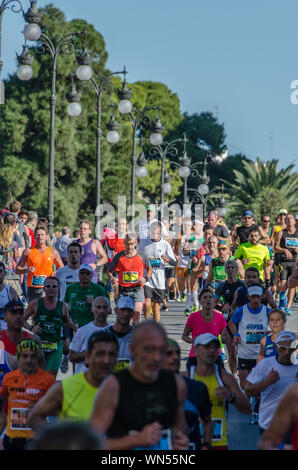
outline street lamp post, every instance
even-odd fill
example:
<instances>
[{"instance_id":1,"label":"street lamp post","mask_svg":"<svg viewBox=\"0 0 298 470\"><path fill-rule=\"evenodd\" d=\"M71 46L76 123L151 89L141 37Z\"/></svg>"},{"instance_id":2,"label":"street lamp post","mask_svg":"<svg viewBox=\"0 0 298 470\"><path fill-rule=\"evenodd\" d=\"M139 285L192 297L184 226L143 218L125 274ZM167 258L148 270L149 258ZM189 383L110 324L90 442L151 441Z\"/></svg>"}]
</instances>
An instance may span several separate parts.
<instances>
[{"instance_id":1,"label":"street lamp post","mask_svg":"<svg viewBox=\"0 0 298 470\"><path fill-rule=\"evenodd\" d=\"M100 180L101 172L101 149L102 129L101 125L102 113L102 108L101 104L102 100L102 93L108 84L110 83L113 76L127 73L124 67L124 70L111 73L107 75L97 74L97 77L91 77L87 82L96 94L97 99L96 102L97 115L96 138L96 187L95 210L95 223L97 224L99 217L96 210L100 204L101 198L101 184ZM119 135L117 131L118 126L113 118L107 126L110 130L110 135L107 136L109 143L113 144L119 142ZM69 100L72 100L72 94L69 95Z\"/></svg>"},{"instance_id":2,"label":"street lamp post","mask_svg":"<svg viewBox=\"0 0 298 470\"><path fill-rule=\"evenodd\" d=\"M179 138L173 140L170 142L165 141L161 144L153 146L149 149L147 160L143 154L139 157L138 162L139 166L137 170L137 176L143 177L147 175L143 169L141 169L145 167L148 158L158 156L161 160L161 176L160 195L161 213L161 217L163 216L164 194L171 192L170 177L166 169L166 161L169 160L174 164L171 159L178 155L178 149L176 145L181 142L183 142L183 139Z\"/></svg>"},{"instance_id":3,"label":"street lamp post","mask_svg":"<svg viewBox=\"0 0 298 470\"><path fill-rule=\"evenodd\" d=\"M40 36L39 40L41 45L35 49L37 54L44 54L47 50L50 54L52 60L51 69L51 84L50 107L50 128L49 151L48 192L48 225L50 234L53 234L54 224L54 178L55 156L55 124L56 102L57 100L56 93L57 60L60 53L72 54L75 50L75 46L71 40L76 36L84 33L81 32L73 32L65 35L60 38L53 40L43 33ZM29 72L30 65L23 60L28 61L28 50L26 51L25 47L22 55L18 57L20 66L17 73L18 77L22 80L29 80L33 74ZM26 70L22 69L23 65L27 65Z\"/></svg>"},{"instance_id":4,"label":"street lamp post","mask_svg":"<svg viewBox=\"0 0 298 470\"><path fill-rule=\"evenodd\" d=\"M29 40L36 40L40 38L41 30L38 24L40 17L36 7L36 0L30 0L30 7L27 13L24 12L21 0L3 0L0 4L0 105L3 105L5 102L5 94L4 83L1 79L1 75L3 64L3 62L1 58L2 54L2 23L4 12L8 9L15 13L19 13L21 11L28 24L27 25L24 30L24 36Z\"/></svg>"},{"instance_id":5,"label":"street lamp post","mask_svg":"<svg viewBox=\"0 0 298 470\"><path fill-rule=\"evenodd\" d=\"M118 95L121 100L118 106L120 113L123 114L128 115L132 123L133 135L132 144L131 167L131 198L130 202L131 206L131 216L134 216L135 195L136 179L136 166L137 160L136 156L137 138L137 132L142 125L153 128L153 132L150 136L150 141L152 145L158 145L162 143L162 135L161 133L163 129L160 122L160 117L158 116L154 125L152 125L152 119L147 113L151 110L161 110L160 106L147 106L142 109L135 116L132 112L132 106L129 100L132 96L132 91L128 89L124 73L124 79L122 89L118 91Z\"/></svg>"}]
</instances>

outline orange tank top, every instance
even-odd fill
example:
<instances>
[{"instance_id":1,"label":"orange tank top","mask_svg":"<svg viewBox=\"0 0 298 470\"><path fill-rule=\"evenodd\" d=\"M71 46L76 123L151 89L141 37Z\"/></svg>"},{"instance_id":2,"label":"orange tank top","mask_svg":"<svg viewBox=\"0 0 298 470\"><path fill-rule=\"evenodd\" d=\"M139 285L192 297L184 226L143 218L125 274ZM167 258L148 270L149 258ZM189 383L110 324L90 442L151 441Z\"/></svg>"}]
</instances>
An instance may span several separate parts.
<instances>
[{"instance_id":1,"label":"orange tank top","mask_svg":"<svg viewBox=\"0 0 298 470\"><path fill-rule=\"evenodd\" d=\"M138 254L132 257L126 257L125 255L121 256L117 265L116 269L119 273L119 285L123 287L131 287L139 285L138 280L143 277L144 269L143 258Z\"/></svg>"},{"instance_id":2,"label":"orange tank top","mask_svg":"<svg viewBox=\"0 0 298 470\"><path fill-rule=\"evenodd\" d=\"M35 288L43 288L44 280L53 273L53 260L51 248L47 247L45 251L41 252L35 247L33 247L30 252L27 261L28 268L32 266L36 268L33 274L28 271L27 278L27 286Z\"/></svg>"}]
</instances>

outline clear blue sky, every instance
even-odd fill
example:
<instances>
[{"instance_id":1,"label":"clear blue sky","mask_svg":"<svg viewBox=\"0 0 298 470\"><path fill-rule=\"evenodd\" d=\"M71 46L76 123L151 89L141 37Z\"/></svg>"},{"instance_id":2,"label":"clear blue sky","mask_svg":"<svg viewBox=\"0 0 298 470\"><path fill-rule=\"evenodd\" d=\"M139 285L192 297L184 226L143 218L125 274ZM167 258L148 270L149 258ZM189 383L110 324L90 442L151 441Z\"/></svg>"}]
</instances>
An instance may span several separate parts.
<instances>
[{"instance_id":1,"label":"clear blue sky","mask_svg":"<svg viewBox=\"0 0 298 470\"><path fill-rule=\"evenodd\" d=\"M181 112L196 113L207 111L213 112L224 125L227 137L226 142L230 156L240 151L253 159L258 155L264 160L279 158L281 168L295 161L298 172L298 105L291 104L291 82L298 79L298 32L297 28L298 0L252 0L248 2L236 0L152 0L148 2L144 0L52 0L53 4L63 10L67 19L84 18L103 34L109 55L108 66L112 71L117 70L125 64L129 72L128 81L149 80L163 82L180 97ZM2 40L3 78L15 70L15 52L21 53L23 17L8 11L4 15ZM51 2L38 0L38 6L43 6Z\"/></svg>"}]
</instances>

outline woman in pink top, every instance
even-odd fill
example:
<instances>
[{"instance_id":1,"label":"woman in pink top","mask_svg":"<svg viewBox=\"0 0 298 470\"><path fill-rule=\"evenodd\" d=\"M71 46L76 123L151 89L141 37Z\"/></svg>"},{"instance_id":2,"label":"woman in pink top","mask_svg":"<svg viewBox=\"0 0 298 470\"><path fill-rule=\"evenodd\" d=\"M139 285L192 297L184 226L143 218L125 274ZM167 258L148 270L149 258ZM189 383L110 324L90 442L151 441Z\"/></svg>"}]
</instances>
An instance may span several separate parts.
<instances>
[{"instance_id":1,"label":"woman in pink top","mask_svg":"<svg viewBox=\"0 0 298 470\"><path fill-rule=\"evenodd\" d=\"M212 292L208 289L203 289L199 295L199 301L202 306L202 309L191 314L187 320L182 336L182 339L186 342L192 345L187 363L187 368L196 364L196 359L193 350L193 344L194 340L198 335L209 332L217 337L221 335L222 342L225 342L227 334L226 328L227 324L223 315L214 309L214 298ZM220 357L220 350L219 355Z\"/></svg>"}]
</instances>

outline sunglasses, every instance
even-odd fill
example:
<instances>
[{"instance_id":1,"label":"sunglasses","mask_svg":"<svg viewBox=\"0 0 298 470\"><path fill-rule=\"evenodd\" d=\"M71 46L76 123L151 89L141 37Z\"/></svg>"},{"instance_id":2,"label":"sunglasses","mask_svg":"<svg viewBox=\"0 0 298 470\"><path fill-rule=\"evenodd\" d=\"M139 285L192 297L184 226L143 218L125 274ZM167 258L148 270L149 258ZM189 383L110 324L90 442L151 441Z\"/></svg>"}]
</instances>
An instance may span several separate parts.
<instances>
[{"instance_id":1,"label":"sunglasses","mask_svg":"<svg viewBox=\"0 0 298 470\"><path fill-rule=\"evenodd\" d=\"M270 223L270 220L263 220L264 223Z\"/></svg>"},{"instance_id":2,"label":"sunglasses","mask_svg":"<svg viewBox=\"0 0 298 470\"><path fill-rule=\"evenodd\" d=\"M58 285L44 285L45 288L58 288Z\"/></svg>"},{"instance_id":3,"label":"sunglasses","mask_svg":"<svg viewBox=\"0 0 298 470\"><path fill-rule=\"evenodd\" d=\"M289 351L296 351L296 348L293 348L289 346L280 345L276 344L277 348L282 352Z\"/></svg>"},{"instance_id":4,"label":"sunglasses","mask_svg":"<svg viewBox=\"0 0 298 470\"><path fill-rule=\"evenodd\" d=\"M79 270L79 274L89 275L92 274L92 273L86 270L81 270L80 272Z\"/></svg>"},{"instance_id":5,"label":"sunglasses","mask_svg":"<svg viewBox=\"0 0 298 470\"><path fill-rule=\"evenodd\" d=\"M253 218L249 216L245 216L245 217L242 218L244 219L251 219Z\"/></svg>"}]
</instances>

